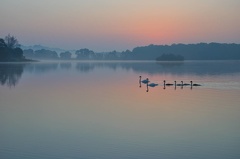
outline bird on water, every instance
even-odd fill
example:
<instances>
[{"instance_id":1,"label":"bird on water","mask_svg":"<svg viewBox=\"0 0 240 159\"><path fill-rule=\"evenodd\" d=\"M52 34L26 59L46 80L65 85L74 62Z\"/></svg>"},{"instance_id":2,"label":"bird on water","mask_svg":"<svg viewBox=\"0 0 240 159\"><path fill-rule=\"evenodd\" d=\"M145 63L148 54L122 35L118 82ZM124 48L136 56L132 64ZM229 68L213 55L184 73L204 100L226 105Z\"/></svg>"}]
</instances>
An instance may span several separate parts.
<instances>
[{"instance_id":1,"label":"bird on water","mask_svg":"<svg viewBox=\"0 0 240 159\"><path fill-rule=\"evenodd\" d=\"M165 79L164 81L164 87L166 85L167 86L171 86L175 84L170 83L166 83Z\"/></svg>"},{"instance_id":2,"label":"bird on water","mask_svg":"<svg viewBox=\"0 0 240 159\"><path fill-rule=\"evenodd\" d=\"M149 85L147 86L154 87L159 85L155 83L151 83L146 85Z\"/></svg>"},{"instance_id":3,"label":"bird on water","mask_svg":"<svg viewBox=\"0 0 240 159\"><path fill-rule=\"evenodd\" d=\"M183 86L183 81L181 81L181 84L175 84L178 86Z\"/></svg>"},{"instance_id":4,"label":"bird on water","mask_svg":"<svg viewBox=\"0 0 240 159\"><path fill-rule=\"evenodd\" d=\"M189 86L191 84L187 83L182 84L185 86Z\"/></svg>"},{"instance_id":5,"label":"bird on water","mask_svg":"<svg viewBox=\"0 0 240 159\"><path fill-rule=\"evenodd\" d=\"M194 85L192 81L190 81L192 87L193 86L202 86L200 84L196 84L195 82Z\"/></svg>"},{"instance_id":6,"label":"bird on water","mask_svg":"<svg viewBox=\"0 0 240 159\"><path fill-rule=\"evenodd\" d=\"M141 76L139 76L139 82L146 84L150 82L148 78L147 78L143 80L141 80Z\"/></svg>"}]
</instances>

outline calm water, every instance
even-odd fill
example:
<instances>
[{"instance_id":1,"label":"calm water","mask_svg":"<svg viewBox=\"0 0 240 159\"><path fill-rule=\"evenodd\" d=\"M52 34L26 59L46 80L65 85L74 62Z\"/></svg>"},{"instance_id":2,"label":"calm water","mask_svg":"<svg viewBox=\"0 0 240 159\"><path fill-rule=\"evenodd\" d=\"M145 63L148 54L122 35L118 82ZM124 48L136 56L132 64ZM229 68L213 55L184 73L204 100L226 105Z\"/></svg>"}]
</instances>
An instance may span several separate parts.
<instances>
[{"instance_id":1,"label":"calm water","mask_svg":"<svg viewBox=\"0 0 240 159\"><path fill-rule=\"evenodd\" d=\"M17 64L9 63L0 65L0 159L6 159L98 159L240 159L240 61L231 61L195 62L187 61L183 63L128 62L46 62ZM202 85L201 87L169 87L164 88L163 79L172 84L175 80L179 83L182 79L186 84L191 80ZM158 87L150 88L146 93L147 87L143 84L139 85L139 74L143 79L148 77L151 82L159 83Z\"/></svg>"}]
</instances>

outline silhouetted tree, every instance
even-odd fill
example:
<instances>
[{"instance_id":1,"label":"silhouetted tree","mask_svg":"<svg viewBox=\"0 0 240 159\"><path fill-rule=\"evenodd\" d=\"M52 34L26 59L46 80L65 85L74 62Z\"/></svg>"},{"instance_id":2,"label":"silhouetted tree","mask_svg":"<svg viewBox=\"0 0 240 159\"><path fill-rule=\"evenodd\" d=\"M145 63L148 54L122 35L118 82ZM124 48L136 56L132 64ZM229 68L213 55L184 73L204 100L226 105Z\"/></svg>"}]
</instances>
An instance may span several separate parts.
<instances>
[{"instance_id":1,"label":"silhouetted tree","mask_svg":"<svg viewBox=\"0 0 240 159\"><path fill-rule=\"evenodd\" d=\"M111 52L110 52L105 55L105 59L110 60L115 60L119 59L118 54L117 56L117 51L115 50Z\"/></svg>"},{"instance_id":2,"label":"silhouetted tree","mask_svg":"<svg viewBox=\"0 0 240 159\"><path fill-rule=\"evenodd\" d=\"M9 35L5 37L5 41L4 39L0 39L0 61L6 61L4 62L11 61L22 61L26 60L24 56L23 57L23 52L21 48L19 48L20 44L19 46L17 39L13 36L12 37L9 33Z\"/></svg>"},{"instance_id":3,"label":"silhouetted tree","mask_svg":"<svg viewBox=\"0 0 240 159\"><path fill-rule=\"evenodd\" d=\"M158 61L184 61L184 57L180 55L168 54L163 54L159 57L155 59Z\"/></svg>"},{"instance_id":4,"label":"silhouetted tree","mask_svg":"<svg viewBox=\"0 0 240 159\"><path fill-rule=\"evenodd\" d=\"M104 57L103 53L95 53L94 59L97 60L103 60L104 58Z\"/></svg>"},{"instance_id":5,"label":"silhouetted tree","mask_svg":"<svg viewBox=\"0 0 240 159\"><path fill-rule=\"evenodd\" d=\"M3 61L7 59L8 57L8 51L7 46L4 40L2 39L0 39L0 61Z\"/></svg>"},{"instance_id":6,"label":"silhouetted tree","mask_svg":"<svg viewBox=\"0 0 240 159\"><path fill-rule=\"evenodd\" d=\"M20 48L16 48L14 49L13 50L13 54L14 58L20 59L24 58L23 54L23 50Z\"/></svg>"},{"instance_id":7,"label":"silhouetted tree","mask_svg":"<svg viewBox=\"0 0 240 159\"><path fill-rule=\"evenodd\" d=\"M0 38L0 48L6 48L7 46L4 40L5 39Z\"/></svg>"},{"instance_id":8,"label":"silhouetted tree","mask_svg":"<svg viewBox=\"0 0 240 159\"><path fill-rule=\"evenodd\" d=\"M163 54L170 53L172 52L179 55L184 56L185 60L239 60L240 58L240 44L228 44L212 43L206 44L208 43L199 43L197 44L182 44L162 45L152 45L134 48L132 52L132 58L135 60L155 60L155 59Z\"/></svg>"},{"instance_id":9,"label":"silhouetted tree","mask_svg":"<svg viewBox=\"0 0 240 159\"><path fill-rule=\"evenodd\" d=\"M132 52L129 50L125 50L127 51L123 51L120 56L121 59L124 60L130 60L131 58Z\"/></svg>"},{"instance_id":10,"label":"silhouetted tree","mask_svg":"<svg viewBox=\"0 0 240 159\"><path fill-rule=\"evenodd\" d=\"M63 59L71 59L71 55L73 55L68 51L66 52L64 52L60 53L60 58Z\"/></svg>"},{"instance_id":11,"label":"silhouetted tree","mask_svg":"<svg viewBox=\"0 0 240 159\"><path fill-rule=\"evenodd\" d=\"M5 42L8 48L14 49L15 48L20 47L20 44L19 44L17 39L13 36L12 37L9 33L5 38Z\"/></svg>"},{"instance_id":12,"label":"silhouetted tree","mask_svg":"<svg viewBox=\"0 0 240 159\"><path fill-rule=\"evenodd\" d=\"M35 51L35 57L38 59L58 59L59 58L57 52L43 49Z\"/></svg>"},{"instance_id":13,"label":"silhouetted tree","mask_svg":"<svg viewBox=\"0 0 240 159\"><path fill-rule=\"evenodd\" d=\"M35 58L35 55L33 50L31 49L27 49L29 50L23 50L23 55L27 58L31 59Z\"/></svg>"},{"instance_id":14,"label":"silhouetted tree","mask_svg":"<svg viewBox=\"0 0 240 159\"><path fill-rule=\"evenodd\" d=\"M76 58L81 60L85 60L92 59L95 57L95 53L93 51L86 48L78 50L74 53L78 56Z\"/></svg>"}]
</instances>

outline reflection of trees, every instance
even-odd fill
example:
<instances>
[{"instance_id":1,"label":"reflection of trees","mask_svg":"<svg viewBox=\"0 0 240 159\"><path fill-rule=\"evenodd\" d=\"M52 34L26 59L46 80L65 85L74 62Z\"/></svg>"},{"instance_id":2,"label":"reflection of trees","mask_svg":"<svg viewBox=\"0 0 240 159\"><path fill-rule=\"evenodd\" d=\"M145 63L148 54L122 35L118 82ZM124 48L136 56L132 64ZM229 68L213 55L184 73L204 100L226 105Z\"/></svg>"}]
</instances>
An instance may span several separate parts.
<instances>
[{"instance_id":1,"label":"reflection of trees","mask_svg":"<svg viewBox=\"0 0 240 159\"><path fill-rule=\"evenodd\" d=\"M180 62L182 61L178 62L157 62L155 63L163 67L164 68L168 68L179 67L185 64L183 63L185 62Z\"/></svg>"},{"instance_id":2,"label":"reflection of trees","mask_svg":"<svg viewBox=\"0 0 240 159\"><path fill-rule=\"evenodd\" d=\"M182 75L186 74L201 75L216 75L223 74L236 73L240 72L240 61L190 61L186 62L136 62L121 62L105 63L104 66L113 69L121 68L122 69L128 70L132 70L135 72L143 73L156 74L169 74Z\"/></svg>"},{"instance_id":3,"label":"reflection of trees","mask_svg":"<svg viewBox=\"0 0 240 159\"><path fill-rule=\"evenodd\" d=\"M24 70L25 64L0 64L0 79L1 85L5 85L10 86L8 87L14 86L18 83Z\"/></svg>"},{"instance_id":4,"label":"reflection of trees","mask_svg":"<svg viewBox=\"0 0 240 159\"><path fill-rule=\"evenodd\" d=\"M54 63L43 63L39 62L41 63L35 62L37 63L31 63L31 64L26 66L25 70L30 71L28 72L43 73L56 70L58 67L58 63L52 62Z\"/></svg>"},{"instance_id":5,"label":"reflection of trees","mask_svg":"<svg viewBox=\"0 0 240 159\"><path fill-rule=\"evenodd\" d=\"M42 64L36 64L35 67L35 71L40 73L47 72L52 70L56 70L58 67L58 63L46 63Z\"/></svg>"},{"instance_id":6,"label":"reflection of trees","mask_svg":"<svg viewBox=\"0 0 240 159\"><path fill-rule=\"evenodd\" d=\"M185 74L204 75L212 75L212 74L216 75L223 74L236 73L240 72L240 62L238 61L198 61L176 62L124 62L120 62L114 61L116 62L82 62L78 63L76 67L78 71L87 72L91 71L92 70L96 67L97 68L109 68L114 70L119 69L131 70L135 72L141 73L158 74L170 74L181 75Z\"/></svg>"},{"instance_id":7,"label":"reflection of trees","mask_svg":"<svg viewBox=\"0 0 240 159\"><path fill-rule=\"evenodd\" d=\"M92 71L96 68L109 68L115 70L118 68L122 68L122 64L123 65L126 63L116 62L78 62L76 65L76 69L79 71L84 72L88 72Z\"/></svg>"},{"instance_id":8,"label":"reflection of trees","mask_svg":"<svg viewBox=\"0 0 240 159\"><path fill-rule=\"evenodd\" d=\"M61 63L60 64L60 68L63 69L70 69L72 67L72 63L70 62L65 62L67 63L63 62Z\"/></svg>"},{"instance_id":9,"label":"reflection of trees","mask_svg":"<svg viewBox=\"0 0 240 159\"><path fill-rule=\"evenodd\" d=\"M92 71L95 69L107 69L118 70L116 69L130 70L140 74L142 73L155 74L164 74L183 75L185 74L202 76L200 75L216 75L236 73L240 73L240 61L196 61L192 62L188 61L182 62L162 62L158 63L154 62L119 62L116 61L112 62L79 62L75 63L67 62L58 63L54 62L38 62L21 64L11 63L6 64L0 63L0 84L10 86L8 87L14 86L18 83L24 71L32 73L46 73L50 71L54 71L58 69L71 69L73 65L76 70L85 73Z\"/></svg>"},{"instance_id":10,"label":"reflection of trees","mask_svg":"<svg viewBox=\"0 0 240 159\"><path fill-rule=\"evenodd\" d=\"M87 63L83 62L84 63L78 63L76 64L76 68L77 70L82 72L86 72L86 73L91 71L95 68L94 63L89 63L91 62Z\"/></svg>"}]
</instances>

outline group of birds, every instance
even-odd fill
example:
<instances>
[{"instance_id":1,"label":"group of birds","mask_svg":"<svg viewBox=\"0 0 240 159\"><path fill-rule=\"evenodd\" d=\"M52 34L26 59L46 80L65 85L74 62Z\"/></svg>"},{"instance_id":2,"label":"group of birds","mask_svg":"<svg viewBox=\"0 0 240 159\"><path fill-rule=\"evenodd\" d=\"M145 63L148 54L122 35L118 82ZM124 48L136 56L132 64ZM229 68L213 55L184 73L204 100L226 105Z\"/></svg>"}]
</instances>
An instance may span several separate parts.
<instances>
[{"instance_id":1,"label":"group of birds","mask_svg":"<svg viewBox=\"0 0 240 159\"><path fill-rule=\"evenodd\" d=\"M190 83L183 83L183 81L180 81L182 82L177 84L177 83L175 80L173 85L173 83L166 83L165 79L163 82L164 87L167 86L173 86L174 84L175 88L177 86L183 86L181 87L186 86L192 86L190 87L195 86L202 86L199 84L193 83L191 80ZM142 84L140 83L147 84L147 86L154 87L159 85L156 83L150 83L149 79L147 78L143 80L141 78L143 77L139 76L139 83Z\"/></svg>"}]
</instances>

